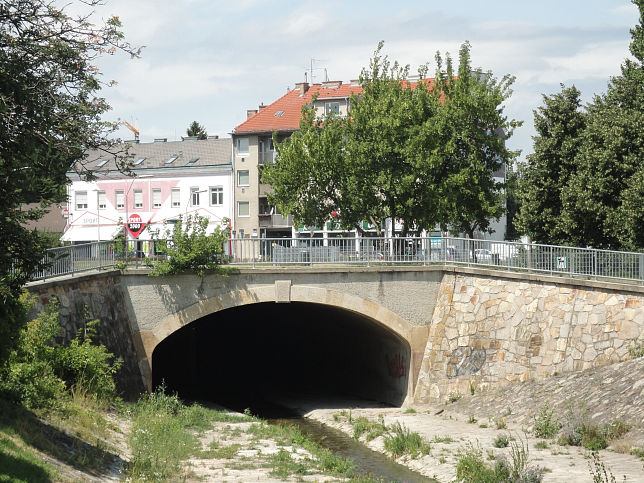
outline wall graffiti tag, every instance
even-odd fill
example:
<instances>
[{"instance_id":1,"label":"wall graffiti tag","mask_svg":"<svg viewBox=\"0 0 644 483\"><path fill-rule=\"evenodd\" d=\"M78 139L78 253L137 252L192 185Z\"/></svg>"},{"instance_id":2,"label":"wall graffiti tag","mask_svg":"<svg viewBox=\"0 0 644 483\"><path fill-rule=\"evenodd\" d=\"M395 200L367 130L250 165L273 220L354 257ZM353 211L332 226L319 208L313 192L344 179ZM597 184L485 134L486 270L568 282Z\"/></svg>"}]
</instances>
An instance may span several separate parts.
<instances>
[{"instance_id":1,"label":"wall graffiti tag","mask_svg":"<svg viewBox=\"0 0 644 483\"><path fill-rule=\"evenodd\" d=\"M399 353L391 357L387 353L386 358L388 369L388 373L390 377L397 378L401 378L406 376L407 372L403 357Z\"/></svg>"}]
</instances>

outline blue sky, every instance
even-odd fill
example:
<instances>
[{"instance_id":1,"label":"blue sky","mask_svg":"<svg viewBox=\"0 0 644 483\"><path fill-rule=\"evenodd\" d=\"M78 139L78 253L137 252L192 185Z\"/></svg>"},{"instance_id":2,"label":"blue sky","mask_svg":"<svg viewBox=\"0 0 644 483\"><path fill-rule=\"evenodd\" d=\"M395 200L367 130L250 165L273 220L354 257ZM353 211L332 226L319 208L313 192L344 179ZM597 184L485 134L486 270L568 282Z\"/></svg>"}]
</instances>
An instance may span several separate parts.
<instances>
[{"instance_id":1,"label":"blue sky","mask_svg":"<svg viewBox=\"0 0 644 483\"><path fill-rule=\"evenodd\" d=\"M143 142L160 136L178 140L193 119L206 126L209 133L227 136L245 117L246 110L272 102L303 79L313 57L315 81L324 80L324 67L330 80L348 80L357 78L362 67L366 66L379 40L385 40L385 52L392 59L415 68L428 61L433 72L435 51L448 52L456 58L460 44L468 39L472 46L472 66L492 71L497 78L507 74L516 76L512 97L506 103L505 111L508 117L525 121L509 142L510 147L524 151L522 157L532 151L533 110L541 105L541 95L558 92L560 83L577 85L586 101L605 90L610 76L619 74L620 65L628 54L629 30L638 20L638 10L629 0L490 1L475 0L382 2L376 1L284 1L240 0L224 2L213 0L110 0L98 13L98 17L120 16L127 38L136 45L145 45L141 59L130 60L121 54L101 59L99 66L106 80L117 79L118 85L102 92L113 108L108 119L121 118L138 125ZM131 133L123 128L118 135L128 139Z\"/></svg>"}]
</instances>

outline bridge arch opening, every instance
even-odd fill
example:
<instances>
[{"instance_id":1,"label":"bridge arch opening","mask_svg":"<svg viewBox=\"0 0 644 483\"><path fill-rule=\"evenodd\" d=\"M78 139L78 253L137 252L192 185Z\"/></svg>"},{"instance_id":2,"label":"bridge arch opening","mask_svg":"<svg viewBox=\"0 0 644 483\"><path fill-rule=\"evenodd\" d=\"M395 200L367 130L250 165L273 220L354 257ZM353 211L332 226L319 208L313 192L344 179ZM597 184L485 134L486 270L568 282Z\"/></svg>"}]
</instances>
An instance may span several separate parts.
<instances>
[{"instance_id":1,"label":"bridge arch opening","mask_svg":"<svg viewBox=\"0 0 644 483\"><path fill-rule=\"evenodd\" d=\"M189 400L205 400L231 407L244 408L264 403L303 402L310 407L323 407L334 402L358 399L400 406L408 394L411 350L408 342L388 328L369 317L343 308L320 304L300 302L277 304L273 302L251 304L222 310L200 318L176 331L159 343L152 354L152 383L155 388L163 383L167 389Z\"/></svg>"}]
</instances>

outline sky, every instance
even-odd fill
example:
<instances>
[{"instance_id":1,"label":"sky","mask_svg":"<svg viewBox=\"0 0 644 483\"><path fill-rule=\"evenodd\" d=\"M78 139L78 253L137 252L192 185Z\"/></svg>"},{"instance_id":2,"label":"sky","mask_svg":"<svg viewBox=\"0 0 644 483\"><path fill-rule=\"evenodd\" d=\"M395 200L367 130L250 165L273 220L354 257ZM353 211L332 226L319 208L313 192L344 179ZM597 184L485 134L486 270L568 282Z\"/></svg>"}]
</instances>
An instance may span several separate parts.
<instances>
[{"instance_id":1,"label":"sky","mask_svg":"<svg viewBox=\"0 0 644 483\"><path fill-rule=\"evenodd\" d=\"M303 82L313 64L313 81L357 79L362 68L367 65L380 39L385 41L384 53L401 64L410 64L412 72L428 61L430 74L434 71L436 50L457 59L459 47L466 40L471 43L472 66L491 72L499 79L507 73L516 77L512 94L503 107L507 117L525 122L508 141L508 147L522 151L521 158L532 151L533 111L542 105L542 95L559 92L561 83L581 89L584 102L605 91L610 77L620 73L620 66L629 54L630 30L638 21L638 9L628 0L497 0L486 2L478 0L334 1L231 0L109 0L96 13L95 21L118 14L128 41L136 46L145 46L139 59L119 54L102 58L97 64L105 80L116 80L118 84L101 92L112 107L105 120L123 119L139 127L142 143L161 137L179 141L193 119L205 126L209 134L226 137L246 118L246 110L275 101L298 82ZM117 133L124 139L131 139L131 133L124 128Z\"/></svg>"}]
</instances>

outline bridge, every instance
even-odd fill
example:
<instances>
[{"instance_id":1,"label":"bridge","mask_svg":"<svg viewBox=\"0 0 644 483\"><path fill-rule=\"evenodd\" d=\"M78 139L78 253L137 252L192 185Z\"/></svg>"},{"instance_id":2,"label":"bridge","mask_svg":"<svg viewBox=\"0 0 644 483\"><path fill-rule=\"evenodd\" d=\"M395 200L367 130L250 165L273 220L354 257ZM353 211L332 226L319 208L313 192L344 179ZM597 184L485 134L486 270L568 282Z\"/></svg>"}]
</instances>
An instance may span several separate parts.
<instances>
[{"instance_id":1,"label":"bridge","mask_svg":"<svg viewBox=\"0 0 644 483\"><path fill-rule=\"evenodd\" d=\"M41 307L57 297L66 337L71 337L84 322L84 311L101 320L98 339L125 361L118 384L130 396L163 383L185 396L206 397L236 393L322 392L342 393L399 405L408 400L423 403L443 401L451 394L484 391L514 381L528 381L630 359L629 347L644 336L644 286L622 280L592 280L530 272L516 272L489 267L440 263L430 265L293 267L241 266L229 276L184 274L159 278L149 277L146 269L105 270L29 283Z\"/></svg>"}]
</instances>

